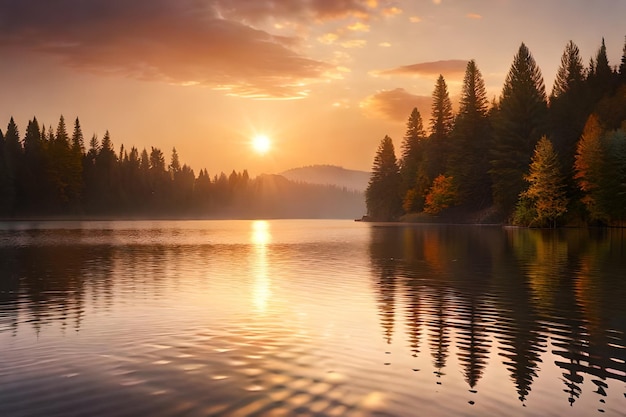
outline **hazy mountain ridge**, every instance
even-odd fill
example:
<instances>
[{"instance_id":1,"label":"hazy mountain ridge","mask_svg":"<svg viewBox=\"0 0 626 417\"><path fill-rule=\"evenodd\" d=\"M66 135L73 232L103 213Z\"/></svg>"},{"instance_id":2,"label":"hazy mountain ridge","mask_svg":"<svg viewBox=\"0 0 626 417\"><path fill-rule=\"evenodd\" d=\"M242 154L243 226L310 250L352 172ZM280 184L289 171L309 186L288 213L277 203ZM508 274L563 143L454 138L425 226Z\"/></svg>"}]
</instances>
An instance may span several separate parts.
<instances>
[{"instance_id":1,"label":"hazy mountain ridge","mask_svg":"<svg viewBox=\"0 0 626 417\"><path fill-rule=\"evenodd\" d=\"M371 175L369 172L346 169L340 166L328 165L312 165L303 167L295 168L284 171L278 174L292 181L304 182L312 184L329 185L334 185L340 187L344 187L348 189L363 192L367 187Z\"/></svg>"},{"instance_id":2,"label":"hazy mountain ridge","mask_svg":"<svg viewBox=\"0 0 626 417\"><path fill-rule=\"evenodd\" d=\"M234 217L287 218L358 218L365 212L365 202L362 192L346 190L337 186L305 183L290 180L281 175L263 174L250 181L247 193L243 199L235 198L230 207L226 208L223 214Z\"/></svg>"}]
</instances>

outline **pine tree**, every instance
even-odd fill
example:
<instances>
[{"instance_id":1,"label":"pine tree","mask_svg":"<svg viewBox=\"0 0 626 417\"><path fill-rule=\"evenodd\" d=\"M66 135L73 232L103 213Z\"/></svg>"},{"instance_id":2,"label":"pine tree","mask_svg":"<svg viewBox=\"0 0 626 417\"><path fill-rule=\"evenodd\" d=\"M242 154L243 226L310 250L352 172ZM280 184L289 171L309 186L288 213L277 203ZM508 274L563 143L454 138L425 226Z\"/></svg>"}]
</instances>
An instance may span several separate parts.
<instances>
[{"instance_id":1,"label":"pine tree","mask_svg":"<svg viewBox=\"0 0 626 417\"><path fill-rule=\"evenodd\" d=\"M50 196L46 186L46 169L45 167L46 163L44 151L44 145L42 137L42 131L35 116L29 123L27 127L24 139L24 168L22 182L22 193L23 205L22 209L30 213L37 212L41 212L44 208L45 199Z\"/></svg>"},{"instance_id":2,"label":"pine tree","mask_svg":"<svg viewBox=\"0 0 626 417\"><path fill-rule=\"evenodd\" d=\"M418 174L423 173L425 168L424 145L426 138L426 134L424 130L421 116L417 108L414 108L407 123L407 128L402 147L402 158L400 164L400 171L402 178L402 183L401 194L404 200L403 207L406 212L418 211L423 208L423 198L428 186L428 181L418 181ZM425 175L419 175L420 178Z\"/></svg>"},{"instance_id":3,"label":"pine tree","mask_svg":"<svg viewBox=\"0 0 626 417\"><path fill-rule=\"evenodd\" d=\"M444 78L441 74L437 80L433 93L430 126L431 133L426 148L426 160L428 177L431 181L437 176L445 171L447 153L448 151L450 134L451 134L454 122L454 117L446 83Z\"/></svg>"},{"instance_id":4,"label":"pine tree","mask_svg":"<svg viewBox=\"0 0 626 417\"><path fill-rule=\"evenodd\" d=\"M20 138L18 127L13 118L11 116L4 138L4 146L5 162L12 180L13 182L16 178L19 164L20 164L23 151Z\"/></svg>"},{"instance_id":5,"label":"pine tree","mask_svg":"<svg viewBox=\"0 0 626 417\"><path fill-rule=\"evenodd\" d=\"M550 226L555 228L557 220L567 211L568 200L566 196L564 176L561 171L559 160L551 142L544 135L537 144L531 161L529 174L524 177L529 186L520 196L521 200L528 200L522 204L527 208L531 207L532 217L529 225Z\"/></svg>"},{"instance_id":6,"label":"pine tree","mask_svg":"<svg viewBox=\"0 0 626 417\"><path fill-rule=\"evenodd\" d=\"M175 147L172 149L171 160L169 167L170 173L171 171L172 178L175 178L176 174L180 172L181 168L181 167L178 154Z\"/></svg>"},{"instance_id":7,"label":"pine tree","mask_svg":"<svg viewBox=\"0 0 626 417\"><path fill-rule=\"evenodd\" d=\"M607 51L604 38L602 38L602 42L594 60L592 60L593 70L589 72L588 79L591 92L591 101L594 103L603 98L611 95L615 86L616 77L611 68L608 60Z\"/></svg>"},{"instance_id":8,"label":"pine tree","mask_svg":"<svg viewBox=\"0 0 626 417\"><path fill-rule=\"evenodd\" d=\"M385 136L379 146L373 164L371 177L366 192L366 203L369 218L376 221L388 221L395 220L402 212L400 193L401 179L395 153L393 142L389 136Z\"/></svg>"},{"instance_id":9,"label":"pine tree","mask_svg":"<svg viewBox=\"0 0 626 417\"><path fill-rule=\"evenodd\" d=\"M0 193L2 193L1 198L4 202L0 204L0 210L6 214L13 214L17 203L18 184L19 180L18 176L19 168L22 162L23 150L21 145L18 127L13 118L11 117L4 137L2 153L3 159L2 163L4 167L4 174L0 174L3 175Z\"/></svg>"},{"instance_id":10,"label":"pine tree","mask_svg":"<svg viewBox=\"0 0 626 417\"><path fill-rule=\"evenodd\" d=\"M560 155L562 167L573 167L575 149L575 145L580 137L586 120L591 110L592 104L588 98L585 89L585 71L578 47L570 40L563 53L550 98L550 118L552 139L556 152Z\"/></svg>"},{"instance_id":11,"label":"pine tree","mask_svg":"<svg viewBox=\"0 0 626 417\"><path fill-rule=\"evenodd\" d=\"M84 138L79 120L78 116L75 120L74 129L72 137L72 149L73 153L77 155L81 155L85 153L84 144Z\"/></svg>"},{"instance_id":12,"label":"pine tree","mask_svg":"<svg viewBox=\"0 0 626 417\"><path fill-rule=\"evenodd\" d=\"M494 136L490 159L493 197L494 201L504 215L510 214L517 201L519 194L524 188L524 176L527 171L535 146L541 136L545 134L547 121L547 102L545 88L540 70L526 45L522 43L507 76L499 104L499 110L494 122Z\"/></svg>"},{"instance_id":13,"label":"pine tree","mask_svg":"<svg viewBox=\"0 0 626 417\"><path fill-rule=\"evenodd\" d=\"M4 216L9 214L12 208L12 202L8 198L11 188L10 184L9 177L8 169L6 165L5 148L5 143L4 136L0 128L0 216Z\"/></svg>"},{"instance_id":14,"label":"pine tree","mask_svg":"<svg viewBox=\"0 0 626 417\"><path fill-rule=\"evenodd\" d=\"M487 154L491 134L487 116L488 112L488 105L485 86L482 76L473 59L467 65L463 85L459 111L451 137L451 148L448 166L448 171L455 180L459 195L460 202L475 206L487 206L491 201L491 179L488 172L488 159Z\"/></svg>"},{"instance_id":15,"label":"pine tree","mask_svg":"<svg viewBox=\"0 0 626 417\"><path fill-rule=\"evenodd\" d=\"M557 72L550 98L550 102L575 89L580 88L582 83L584 80L584 68L579 49L575 43L570 40L566 46L561 58L561 62Z\"/></svg>"},{"instance_id":16,"label":"pine tree","mask_svg":"<svg viewBox=\"0 0 626 417\"><path fill-rule=\"evenodd\" d=\"M431 132L432 137L436 140L444 140L448 138L452 130L454 121L451 103L446 83L443 75L439 75L433 92L432 109L430 124Z\"/></svg>"}]
</instances>

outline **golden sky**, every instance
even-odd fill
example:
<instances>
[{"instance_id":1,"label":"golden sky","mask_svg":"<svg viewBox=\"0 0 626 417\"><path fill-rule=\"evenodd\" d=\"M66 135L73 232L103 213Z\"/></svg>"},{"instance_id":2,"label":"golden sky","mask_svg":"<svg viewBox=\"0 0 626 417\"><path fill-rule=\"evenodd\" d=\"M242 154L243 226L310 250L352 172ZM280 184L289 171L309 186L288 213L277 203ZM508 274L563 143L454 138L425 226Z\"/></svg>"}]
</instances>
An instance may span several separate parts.
<instances>
[{"instance_id":1,"label":"golden sky","mask_svg":"<svg viewBox=\"0 0 626 417\"><path fill-rule=\"evenodd\" d=\"M369 171L378 143L388 133L399 148L411 108L418 107L428 126L430 99L437 75L444 74L452 99L459 95L466 62L474 58L484 77L490 97L498 97L506 74L521 42L526 42L542 71L548 94L567 41L574 40L587 64L605 38L611 66L619 65L625 36L626 0L613 0L333 0L0 0L0 128L4 131L10 115L14 117L23 136L28 120L36 115L40 123L56 125L62 113L70 125L78 115L87 141L95 133L100 139L108 128L115 146L160 147L168 158L175 146L182 161L196 169L207 168L210 174L248 169L251 175L276 172L304 165L329 164ZM266 134L273 142L273 149L262 156L252 151L249 142L254 134Z\"/></svg>"}]
</instances>

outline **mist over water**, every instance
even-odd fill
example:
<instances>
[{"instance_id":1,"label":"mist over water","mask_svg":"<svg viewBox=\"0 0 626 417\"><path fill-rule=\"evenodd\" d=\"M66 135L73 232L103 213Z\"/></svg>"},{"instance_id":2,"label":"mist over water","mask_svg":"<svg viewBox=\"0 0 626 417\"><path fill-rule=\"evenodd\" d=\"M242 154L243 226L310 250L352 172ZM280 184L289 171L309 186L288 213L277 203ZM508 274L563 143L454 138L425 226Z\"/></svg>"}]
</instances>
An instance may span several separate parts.
<instances>
[{"instance_id":1,"label":"mist over water","mask_svg":"<svg viewBox=\"0 0 626 417\"><path fill-rule=\"evenodd\" d=\"M372 224L326 220L188 221L0 223L0 416L90 415L94 416L241 415L396 415L623 415L626 408L626 280L626 233L622 230L533 230L492 227Z\"/></svg>"}]
</instances>

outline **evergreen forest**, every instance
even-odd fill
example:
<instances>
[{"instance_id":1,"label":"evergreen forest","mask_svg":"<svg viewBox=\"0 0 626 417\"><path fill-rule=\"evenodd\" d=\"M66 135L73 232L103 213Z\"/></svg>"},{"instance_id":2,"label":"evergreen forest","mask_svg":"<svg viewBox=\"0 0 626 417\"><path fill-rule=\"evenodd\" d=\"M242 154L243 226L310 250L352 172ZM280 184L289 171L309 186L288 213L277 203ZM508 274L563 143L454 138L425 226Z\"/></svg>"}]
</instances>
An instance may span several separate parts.
<instances>
[{"instance_id":1,"label":"evergreen forest","mask_svg":"<svg viewBox=\"0 0 626 417\"><path fill-rule=\"evenodd\" d=\"M375 155L370 181L366 191L367 219L375 221L431 221L485 223L505 223L534 227L554 227L568 225L626 226L626 43L619 65L610 66L603 38L602 44L586 66L576 44L571 40L565 47L551 92L548 97L541 72L527 46L523 42L515 55L500 95L489 103L481 71L473 59L467 63L458 111L454 114L445 79L440 75L434 87L428 133L417 107L410 113L398 158L391 137L383 137Z\"/></svg>"},{"instance_id":2,"label":"evergreen forest","mask_svg":"<svg viewBox=\"0 0 626 417\"><path fill-rule=\"evenodd\" d=\"M351 218L364 211L363 193L328 185L318 185L295 182L278 175L263 175L251 179L246 171L211 176L205 168L196 175L190 166L182 163L174 147L168 159L160 149L153 147L140 151L134 147L127 149L122 144L116 153L110 133L106 132L100 141L94 134L85 146L80 120L76 118L71 134L62 115L56 127L40 125L36 117L29 121L23 137L12 116L4 133L0 129L0 219L93 218L283 218Z\"/></svg>"}]
</instances>

